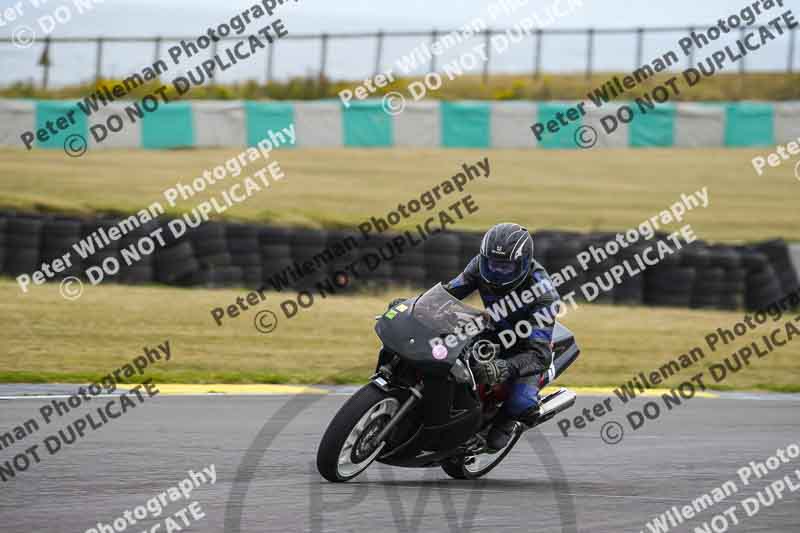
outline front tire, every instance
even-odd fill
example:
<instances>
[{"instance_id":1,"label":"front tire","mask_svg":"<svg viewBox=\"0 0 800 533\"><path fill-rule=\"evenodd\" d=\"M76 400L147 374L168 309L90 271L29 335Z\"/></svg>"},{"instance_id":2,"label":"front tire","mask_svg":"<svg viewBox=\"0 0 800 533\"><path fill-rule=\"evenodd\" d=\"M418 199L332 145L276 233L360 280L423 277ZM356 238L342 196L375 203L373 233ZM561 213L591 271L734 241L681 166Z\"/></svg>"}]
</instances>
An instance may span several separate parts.
<instances>
[{"instance_id":1,"label":"front tire","mask_svg":"<svg viewBox=\"0 0 800 533\"><path fill-rule=\"evenodd\" d=\"M322 438L317 453L317 467L320 474L330 482L344 482L355 477L365 470L379 455L385 443L376 443L371 441L396 413L400 405L399 401L372 384L367 384L348 399L332 420Z\"/></svg>"}]
</instances>

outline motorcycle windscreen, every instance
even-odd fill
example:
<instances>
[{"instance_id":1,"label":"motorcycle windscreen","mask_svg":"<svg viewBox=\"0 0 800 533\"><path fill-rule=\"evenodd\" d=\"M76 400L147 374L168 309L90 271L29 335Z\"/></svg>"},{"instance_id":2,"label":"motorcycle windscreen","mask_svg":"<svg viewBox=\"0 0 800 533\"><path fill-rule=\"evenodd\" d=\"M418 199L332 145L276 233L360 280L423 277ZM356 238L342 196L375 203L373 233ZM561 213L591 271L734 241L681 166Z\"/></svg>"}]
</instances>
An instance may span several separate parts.
<instances>
[{"instance_id":1,"label":"motorcycle windscreen","mask_svg":"<svg viewBox=\"0 0 800 533\"><path fill-rule=\"evenodd\" d=\"M385 347L422 370L434 373L447 373L464 346L472 340L470 334L478 328L467 327L475 322L481 315L481 311L467 305L455 298L439 284L417 298L409 300L397 305L385 313L378 322L375 329Z\"/></svg>"}]
</instances>

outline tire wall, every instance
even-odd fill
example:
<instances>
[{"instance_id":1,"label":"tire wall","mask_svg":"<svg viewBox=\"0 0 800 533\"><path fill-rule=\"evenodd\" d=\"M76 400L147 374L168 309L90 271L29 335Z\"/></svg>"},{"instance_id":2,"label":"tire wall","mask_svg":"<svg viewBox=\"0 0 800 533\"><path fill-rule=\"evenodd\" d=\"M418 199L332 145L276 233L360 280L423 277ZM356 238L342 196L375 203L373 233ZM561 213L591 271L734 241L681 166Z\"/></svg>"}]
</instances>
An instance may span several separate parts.
<instances>
[{"instance_id":1,"label":"tire wall","mask_svg":"<svg viewBox=\"0 0 800 533\"><path fill-rule=\"evenodd\" d=\"M104 260L115 258L121 269L113 275L105 275L103 282L134 284L163 284L188 287L241 287L271 290L325 290L337 293L399 284L420 289L456 277L477 252L482 234L474 232L444 232L425 239L386 233L365 240L356 232L341 230L318 230L238 223L208 222L175 239L166 228L167 220L145 224L81 261L71 244L101 229L107 231L119 221L111 217L80 219L61 216L0 211L0 273L6 276L30 275L45 263L70 252L72 266L54 275L55 282L71 275L86 279L85 269L101 266ZM635 276L626 275L608 291L582 291L617 264L637 269L636 257L652 242L636 243L605 259L582 268L575 256L593 246L600 248L614 235L601 233L586 234L558 231L541 231L534 234L535 258L553 275L567 272L557 290L563 295L575 290L576 300L611 304L662 306L733 310L740 309L760 309L799 289L800 245L790 245L779 239L736 246L695 242ZM162 225L165 246L156 246L153 252L127 266L122 250L136 248L138 241Z\"/></svg>"}]
</instances>

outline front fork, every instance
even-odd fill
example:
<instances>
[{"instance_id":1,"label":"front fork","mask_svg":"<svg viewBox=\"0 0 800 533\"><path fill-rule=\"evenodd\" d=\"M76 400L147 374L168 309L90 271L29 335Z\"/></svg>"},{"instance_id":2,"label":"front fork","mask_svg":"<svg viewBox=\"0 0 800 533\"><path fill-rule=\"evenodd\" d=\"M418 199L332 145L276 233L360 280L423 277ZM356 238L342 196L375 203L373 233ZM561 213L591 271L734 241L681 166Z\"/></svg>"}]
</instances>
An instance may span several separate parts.
<instances>
[{"instance_id":1,"label":"front fork","mask_svg":"<svg viewBox=\"0 0 800 533\"><path fill-rule=\"evenodd\" d=\"M421 382L416 385L407 389L410 393L409 397L381 431L374 439L374 442L380 444L385 440L389 433L415 405L422 397L421 392L423 388L423 383ZM382 376L376 375L372 380L373 384L385 392L389 392L389 384Z\"/></svg>"}]
</instances>

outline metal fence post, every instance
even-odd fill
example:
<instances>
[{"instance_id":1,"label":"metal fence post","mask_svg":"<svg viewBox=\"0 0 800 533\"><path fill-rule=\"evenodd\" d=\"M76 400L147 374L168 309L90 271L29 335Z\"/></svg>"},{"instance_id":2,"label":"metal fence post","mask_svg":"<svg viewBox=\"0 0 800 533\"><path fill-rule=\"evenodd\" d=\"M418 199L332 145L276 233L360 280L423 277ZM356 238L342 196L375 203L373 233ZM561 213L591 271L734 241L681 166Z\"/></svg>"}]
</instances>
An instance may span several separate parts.
<instances>
[{"instance_id":1,"label":"metal fence post","mask_svg":"<svg viewBox=\"0 0 800 533\"><path fill-rule=\"evenodd\" d=\"M47 90L49 82L49 75L51 63L50 59L50 55L51 39L49 35L45 39L45 47L42 53L39 63L43 68L43 73L42 86L43 90Z\"/></svg>"},{"instance_id":2,"label":"metal fence post","mask_svg":"<svg viewBox=\"0 0 800 533\"><path fill-rule=\"evenodd\" d=\"M212 40L210 50L211 60L214 61L217 54L218 46L217 41ZM210 86L215 86L216 84L215 78L211 75L209 75L209 79L208 81Z\"/></svg>"},{"instance_id":3,"label":"metal fence post","mask_svg":"<svg viewBox=\"0 0 800 533\"><path fill-rule=\"evenodd\" d=\"M327 33L323 33L321 36L321 56L320 61L319 82L322 83L325 78L325 74L327 61L327 57L328 39L329 37Z\"/></svg>"},{"instance_id":4,"label":"metal fence post","mask_svg":"<svg viewBox=\"0 0 800 533\"><path fill-rule=\"evenodd\" d=\"M586 71L585 75L586 79L590 79L592 75L593 69L594 38L595 31L594 28L589 28L587 32L587 58Z\"/></svg>"},{"instance_id":5,"label":"metal fence post","mask_svg":"<svg viewBox=\"0 0 800 533\"><path fill-rule=\"evenodd\" d=\"M160 58L161 52L161 47L162 37L159 36L155 38L154 43L154 63L158 62Z\"/></svg>"},{"instance_id":6,"label":"metal fence post","mask_svg":"<svg viewBox=\"0 0 800 533\"><path fill-rule=\"evenodd\" d=\"M273 42L268 44L267 56L266 75L266 83L268 84L272 82L273 78L273 73L274 51L277 44L277 40L273 40Z\"/></svg>"},{"instance_id":7,"label":"metal fence post","mask_svg":"<svg viewBox=\"0 0 800 533\"><path fill-rule=\"evenodd\" d=\"M740 61L739 68L740 75L745 73L746 63L746 55L743 55ZM745 27L741 27L740 32L740 38L743 43L745 36L746 31Z\"/></svg>"},{"instance_id":8,"label":"metal fence post","mask_svg":"<svg viewBox=\"0 0 800 533\"><path fill-rule=\"evenodd\" d=\"M643 66L645 41L647 33L676 33L685 31L690 39L697 29L694 25L683 29L673 26L652 28L647 27L608 29L589 28L574 30L557 30L556 33L566 33L572 35L580 35L585 32L587 40L586 51L585 78L590 79L594 74L594 61L596 53L596 34L600 33L625 34L635 33L635 56L636 68ZM90 45L94 42L96 50L94 83L102 81L105 37L72 37L64 39L47 37L43 41L46 49L42 56L46 55L55 41L77 42ZM396 32L379 30L375 33L359 33L341 36L367 39L376 37L376 44L374 62L374 73L378 76L381 72L386 37L398 36L426 35L426 32ZM543 74L543 39L548 30L537 28L533 37L533 65L532 80L539 80ZM493 36L502 33L502 29L487 28L475 34L478 39L482 33L486 51L485 60L482 70L482 84L490 84L491 66L491 41ZM323 84L327 78L328 40L340 36L326 33L299 36L303 39L321 39L319 79ZM793 74L797 71L797 29L792 28L788 36L789 44L784 73ZM110 38L110 42L152 42L154 46L153 63L161 61L164 36L156 36L148 38ZM266 84L273 83L276 40L269 44L266 61ZM49 65L40 61L38 65L43 67L41 82L44 89L49 85ZM738 72L741 76L747 74L750 64L744 56L739 62ZM437 70L438 56L429 49L430 73ZM688 66L694 68L697 54L695 46L687 54ZM430 33L431 45L435 44L442 33L434 28ZM217 55L219 44L213 41L211 49L212 59ZM746 28L740 27L740 39L746 35ZM740 80L740 97L746 85ZM218 85L217 80L211 79L209 85ZM307 74L308 81L313 80L313 74ZM3 37L2 42L14 42ZM35 77L30 83L35 84Z\"/></svg>"},{"instance_id":9,"label":"metal fence post","mask_svg":"<svg viewBox=\"0 0 800 533\"><path fill-rule=\"evenodd\" d=\"M491 31L488 27L485 32L485 49L486 59L483 70L482 81L484 85L488 84L489 78L489 74L491 54Z\"/></svg>"},{"instance_id":10,"label":"metal fence post","mask_svg":"<svg viewBox=\"0 0 800 533\"><path fill-rule=\"evenodd\" d=\"M101 67L102 65L103 43L103 37L96 38L96 67L95 82L97 82L101 79L102 75Z\"/></svg>"},{"instance_id":11,"label":"metal fence post","mask_svg":"<svg viewBox=\"0 0 800 533\"><path fill-rule=\"evenodd\" d=\"M644 28L639 27L637 30L636 62L635 67L637 69L642 66L643 56L644 29Z\"/></svg>"},{"instance_id":12,"label":"metal fence post","mask_svg":"<svg viewBox=\"0 0 800 533\"><path fill-rule=\"evenodd\" d=\"M429 72L432 73L436 71L436 54L431 52L431 58ZM438 37L438 31L435 29L433 29L431 35L431 47L435 43Z\"/></svg>"},{"instance_id":13,"label":"metal fence post","mask_svg":"<svg viewBox=\"0 0 800 533\"><path fill-rule=\"evenodd\" d=\"M740 99L742 99L744 94L744 84L745 86L743 75L745 74L746 64L746 57L747 56L743 55L740 61L739 66L739 72L740 76L737 83L738 87L738 94ZM745 27L741 27L740 32L740 39L744 42L745 34Z\"/></svg>"},{"instance_id":14,"label":"metal fence post","mask_svg":"<svg viewBox=\"0 0 800 533\"><path fill-rule=\"evenodd\" d=\"M382 57L383 43L384 35L381 29L377 34L376 52L375 59L375 66L374 73L376 77L381 71L381 61Z\"/></svg>"}]
</instances>

